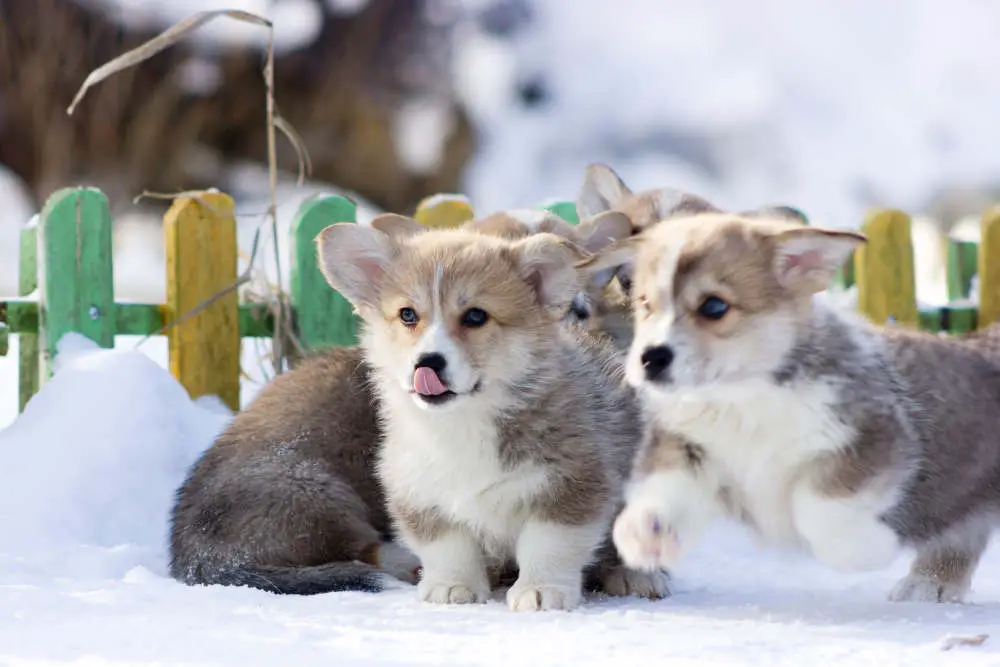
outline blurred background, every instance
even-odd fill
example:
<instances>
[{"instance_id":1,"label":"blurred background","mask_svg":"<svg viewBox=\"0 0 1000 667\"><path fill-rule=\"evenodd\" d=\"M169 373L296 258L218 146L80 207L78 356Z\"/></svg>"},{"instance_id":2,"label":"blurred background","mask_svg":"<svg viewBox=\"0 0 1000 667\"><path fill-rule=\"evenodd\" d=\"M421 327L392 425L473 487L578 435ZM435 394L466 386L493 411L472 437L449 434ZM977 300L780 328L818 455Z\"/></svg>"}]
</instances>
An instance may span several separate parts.
<instances>
[{"instance_id":1,"label":"blurred background","mask_svg":"<svg viewBox=\"0 0 1000 667\"><path fill-rule=\"evenodd\" d=\"M301 0L0 0L0 294L16 291L17 232L56 187L94 184L110 196L116 221L116 291L119 299L163 300L162 201L132 202L144 190L168 192L216 186L235 197L244 244L263 219L267 207L264 88L262 77L266 30L220 18L176 46L92 89L71 118L65 111L88 72L198 10L232 8L267 15L275 24L277 109L300 134L312 158L313 172L305 187L296 187L294 149L279 135L281 221L285 226L302 199L313 191L345 192L359 201L362 219L382 210L409 213L423 196L440 192L464 192L478 213L575 197L586 162L607 161L633 187L680 186L735 209L779 202L798 206L818 223L856 227L870 206L892 206L928 216L944 229L980 211L1000 193L1000 40L1000 3L987 0Z\"/></svg>"}]
</instances>

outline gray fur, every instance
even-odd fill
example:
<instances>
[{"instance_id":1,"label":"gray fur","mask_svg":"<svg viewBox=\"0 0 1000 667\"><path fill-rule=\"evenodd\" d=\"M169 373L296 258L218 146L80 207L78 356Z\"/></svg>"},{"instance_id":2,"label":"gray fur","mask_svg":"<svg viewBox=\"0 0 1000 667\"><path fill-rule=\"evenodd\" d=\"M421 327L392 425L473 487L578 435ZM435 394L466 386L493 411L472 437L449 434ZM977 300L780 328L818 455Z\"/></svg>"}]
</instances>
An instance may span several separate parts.
<instances>
[{"instance_id":1,"label":"gray fur","mask_svg":"<svg viewBox=\"0 0 1000 667\"><path fill-rule=\"evenodd\" d=\"M559 336L559 343L546 358L538 358L536 367L527 369L521 380L509 389L519 399L517 407L498 415L496 427L501 436L500 458L510 470L527 461L551 466L556 473L549 493L537 499L536 511L545 518L575 524L588 522L605 512L609 502L616 502L642 434L642 414L633 390L624 383L621 367L615 362L617 351L608 343L596 340L582 332L568 331Z\"/></svg>"},{"instance_id":2,"label":"gray fur","mask_svg":"<svg viewBox=\"0 0 1000 667\"><path fill-rule=\"evenodd\" d=\"M188 584L244 585L280 593L309 594L340 590L379 591L386 578L376 566L379 547L392 537L382 493L374 479L373 466L378 435L368 371L357 348L338 348L303 360L297 368L270 383L247 409L237 415L227 429L200 458L179 490L171 518L170 575Z\"/></svg>"},{"instance_id":3,"label":"gray fur","mask_svg":"<svg viewBox=\"0 0 1000 667\"><path fill-rule=\"evenodd\" d=\"M959 599L964 594L993 527L1000 525L1000 357L995 342L1000 336L1000 324L966 338L957 340L900 328L868 331L860 340L850 325L829 312L799 343L775 378L779 383L793 378L836 379L843 386L838 407L842 420L857 427L858 436L850 450L830 465L827 492L851 494L882 471L899 469L903 492L899 502L881 518L905 543L916 548L919 555L911 568L911 581L903 581L893 596L910 597L913 577L932 577L939 586L938 600Z\"/></svg>"}]
</instances>

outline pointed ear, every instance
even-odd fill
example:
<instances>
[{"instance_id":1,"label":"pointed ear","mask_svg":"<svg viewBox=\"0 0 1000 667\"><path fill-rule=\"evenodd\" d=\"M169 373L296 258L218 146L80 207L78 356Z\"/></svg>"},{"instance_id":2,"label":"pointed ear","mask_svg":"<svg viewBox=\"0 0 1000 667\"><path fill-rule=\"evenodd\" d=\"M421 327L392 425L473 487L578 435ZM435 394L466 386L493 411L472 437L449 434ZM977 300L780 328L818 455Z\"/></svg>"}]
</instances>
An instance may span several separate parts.
<instances>
[{"instance_id":1,"label":"pointed ear","mask_svg":"<svg viewBox=\"0 0 1000 667\"><path fill-rule=\"evenodd\" d=\"M379 215L372 219L370 226L379 231L390 236L409 236L414 234L423 233L427 228L416 220L405 216L393 213L385 213Z\"/></svg>"},{"instance_id":2,"label":"pointed ear","mask_svg":"<svg viewBox=\"0 0 1000 667\"><path fill-rule=\"evenodd\" d=\"M775 248L774 261L774 271L779 283L792 290L804 294L815 293L827 289L836 273L845 263L857 246L867 241L867 237L859 232L843 230L831 230L805 226L786 230L771 238Z\"/></svg>"},{"instance_id":3,"label":"pointed ear","mask_svg":"<svg viewBox=\"0 0 1000 667\"><path fill-rule=\"evenodd\" d=\"M610 244L632 236L632 225L630 219L623 213L616 211L606 211L591 218L582 221L575 227L575 233L582 247L590 253L596 253Z\"/></svg>"},{"instance_id":4,"label":"pointed ear","mask_svg":"<svg viewBox=\"0 0 1000 667\"><path fill-rule=\"evenodd\" d=\"M604 284L610 281L617 273L621 272L622 267L631 266L634 262L639 245L640 236L630 236L606 247L599 252L576 264L576 268L581 271L585 276L589 276L592 282L596 282L601 277L606 276Z\"/></svg>"},{"instance_id":5,"label":"pointed ear","mask_svg":"<svg viewBox=\"0 0 1000 667\"><path fill-rule=\"evenodd\" d=\"M589 253L570 241L557 235L549 233L537 233L515 243L514 248L518 256L523 279L534 289L537 302L556 319L563 317L572 304L573 300L581 290L582 278L575 265L589 257Z\"/></svg>"},{"instance_id":6,"label":"pointed ear","mask_svg":"<svg viewBox=\"0 0 1000 667\"><path fill-rule=\"evenodd\" d=\"M625 184L612 168L604 164L594 163L586 167L582 186L577 198L577 213L582 220L593 217L600 213L617 208L632 192Z\"/></svg>"},{"instance_id":7,"label":"pointed ear","mask_svg":"<svg viewBox=\"0 0 1000 667\"><path fill-rule=\"evenodd\" d=\"M340 293L358 309L376 306L379 286L385 271L397 251L391 237L374 228L346 222L329 225L317 235L316 242L320 268L329 285Z\"/></svg>"},{"instance_id":8,"label":"pointed ear","mask_svg":"<svg viewBox=\"0 0 1000 667\"><path fill-rule=\"evenodd\" d=\"M590 219L583 221L577 225L576 234L582 247L590 253L597 253L611 244L630 237L633 232L632 224L627 215L617 211L606 211ZM615 276L619 267L609 267L590 273L584 273L588 285L601 289L607 286Z\"/></svg>"}]
</instances>

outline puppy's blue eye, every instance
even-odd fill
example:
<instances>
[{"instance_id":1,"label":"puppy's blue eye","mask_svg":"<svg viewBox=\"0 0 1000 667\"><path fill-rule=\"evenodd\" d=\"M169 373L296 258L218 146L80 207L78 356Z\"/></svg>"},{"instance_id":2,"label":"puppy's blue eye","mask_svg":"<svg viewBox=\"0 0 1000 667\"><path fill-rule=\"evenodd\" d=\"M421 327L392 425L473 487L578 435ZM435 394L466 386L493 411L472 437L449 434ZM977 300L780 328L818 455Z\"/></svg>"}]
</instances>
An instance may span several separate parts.
<instances>
[{"instance_id":1,"label":"puppy's blue eye","mask_svg":"<svg viewBox=\"0 0 1000 667\"><path fill-rule=\"evenodd\" d=\"M488 313L482 309L473 307L465 311L461 317L461 325L468 328L478 328L484 326L489 319Z\"/></svg>"},{"instance_id":2,"label":"puppy's blue eye","mask_svg":"<svg viewBox=\"0 0 1000 667\"><path fill-rule=\"evenodd\" d=\"M701 304L698 309L698 313L703 317L710 320L720 320L728 313L730 306L727 302L720 298L715 296L708 296Z\"/></svg>"},{"instance_id":3,"label":"puppy's blue eye","mask_svg":"<svg viewBox=\"0 0 1000 667\"><path fill-rule=\"evenodd\" d=\"M419 316L413 308L408 307L404 307L399 310L399 317L402 323L409 326L415 325L419 320Z\"/></svg>"}]
</instances>

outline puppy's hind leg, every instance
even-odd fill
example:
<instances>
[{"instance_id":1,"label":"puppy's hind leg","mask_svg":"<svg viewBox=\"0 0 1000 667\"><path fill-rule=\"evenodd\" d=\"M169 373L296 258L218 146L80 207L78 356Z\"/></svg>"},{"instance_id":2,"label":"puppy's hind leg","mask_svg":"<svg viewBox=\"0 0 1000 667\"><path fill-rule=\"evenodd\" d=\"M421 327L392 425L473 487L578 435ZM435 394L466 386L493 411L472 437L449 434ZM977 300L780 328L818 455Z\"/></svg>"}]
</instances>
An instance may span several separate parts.
<instances>
[{"instance_id":1,"label":"puppy's hind leg","mask_svg":"<svg viewBox=\"0 0 1000 667\"><path fill-rule=\"evenodd\" d=\"M918 548L917 555L908 575L898 582L888 596L893 601L943 602L962 603L971 586L971 580L980 559L988 544L990 531L981 527L977 527L955 532Z\"/></svg>"}]
</instances>

